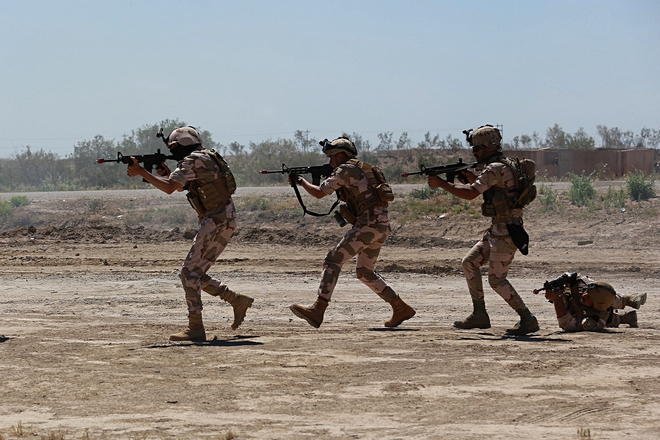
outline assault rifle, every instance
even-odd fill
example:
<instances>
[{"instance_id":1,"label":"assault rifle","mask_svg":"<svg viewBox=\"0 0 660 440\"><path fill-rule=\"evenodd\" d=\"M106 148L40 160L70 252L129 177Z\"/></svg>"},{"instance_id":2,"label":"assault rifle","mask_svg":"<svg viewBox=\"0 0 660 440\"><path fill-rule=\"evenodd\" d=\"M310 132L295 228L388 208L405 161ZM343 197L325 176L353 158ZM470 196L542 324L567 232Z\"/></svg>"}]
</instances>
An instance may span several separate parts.
<instances>
[{"instance_id":1,"label":"assault rifle","mask_svg":"<svg viewBox=\"0 0 660 440\"><path fill-rule=\"evenodd\" d=\"M423 174L427 176L437 176L440 174L446 174L446 181L453 183L457 173L470 168L475 168L478 162L464 163L460 157L456 163L431 167L427 167L421 163L419 172L402 173L401 176L406 178L412 175L419 175ZM458 179L465 183L460 177Z\"/></svg>"},{"instance_id":2,"label":"assault rifle","mask_svg":"<svg viewBox=\"0 0 660 440\"><path fill-rule=\"evenodd\" d=\"M308 174L312 174L312 183L319 186L321 177L329 177L334 169L331 164L327 164L318 166L296 167L288 167L284 164L282 164L282 170L261 170L259 174L267 174L276 173L287 174L292 177L297 175ZM292 186L295 186L295 177L292 181Z\"/></svg>"},{"instance_id":3,"label":"assault rifle","mask_svg":"<svg viewBox=\"0 0 660 440\"><path fill-rule=\"evenodd\" d=\"M174 156L162 154L160 149L157 149L157 152L153 154L137 155L124 156L121 152L117 152L117 159L107 159L101 158L97 160L97 163L104 163L111 162L129 164L133 163L132 156L136 159L138 163L142 163L144 168L148 171L153 174L154 168L158 169L165 160L175 160Z\"/></svg>"},{"instance_id":4,"label":"assault rifle","mask_svg":"<svg viewBox=\"0 0 660 440\"><path fill-rule=\"evenodd\" d=\"M543 287L539 289L534 289L533 293L538 294L542 291L547 291L562 290L566 285L573 286L577 281L578 272L569 273L567 272L562 275L554 280L550 281L545 281Z\"/></svg>"},{"instance_id":5,"label":"assault rifle","mask_svg":"<svg viewBox=\"0 0 660 440\"><path fill-rule=\"evenodd\" d=\"M303 202L296 184L297 178L298 175L307 174L311 174L312 178L312 182L315 186L320 184L321 177L329 177L335 169L329 164L317 166L297 167L287 167L283 162L281 170L261 170L259 174L270 174L275 173L288 174L291 185L294 189L296 195L300 205L303 208L304 214L309 214L316 217L329 215L339 202L339 199L333 204L328 213L317 213L308 210Z\"/></svg>"}]
</instances>

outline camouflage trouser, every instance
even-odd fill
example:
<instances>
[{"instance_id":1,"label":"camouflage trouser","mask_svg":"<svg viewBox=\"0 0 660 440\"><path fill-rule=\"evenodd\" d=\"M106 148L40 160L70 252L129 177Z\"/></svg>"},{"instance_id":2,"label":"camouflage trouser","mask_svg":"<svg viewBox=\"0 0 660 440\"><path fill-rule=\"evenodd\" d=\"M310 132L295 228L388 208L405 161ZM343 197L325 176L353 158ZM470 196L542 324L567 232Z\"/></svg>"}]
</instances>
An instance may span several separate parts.
<instances>
[{"instance_id":1,"label":"camouflage trouser","mask_svg":"<svg viewBox=\"0 0 660 440\"><path fill-rule=\"evenodd\" d=\"M519 311L526 307L522 299L507 279L507 275L517 249L510 236L495 236L489 230L484 236L468 253L462 260L462 266L467 282L470 294L473 300L484 301L484 294L480 268L488 262L488 278L489 284L514 310Z\"/></svg>"},{"instance_id":2,"label":"camouflage trouser","mask_svg":"<svg viewBox=\"0 0 660 440\"><path fill-rule=\"evenodd\" d=\"M211 290L215 292L221 292L229 289L222 282L205 274L215 262L226 246L233 235L237 224L233 218L206 217L201 220L199 231L194 239L193 244L183 264L180 274L189 312L201 313L203 307L201 297L201 290Z\"/></svg>"},{"instance_id":3,"label":"camouflage trouser","mask_svg":"<svg viewBox=\"0 0 660 440\"><path fill-rule=\"evenodd\" d=\"M381 247L386 241L390 231L389 224L378 223L370 226L355 226L348 231L342 239L327 255L324 261L320 285L318 291L318 295L325 299L330 300L338 279L343 264L357 254L356 274L358 279L386 301L390 301L396 297L395 293L382 277L373 270L375 266Z\"/></svg>"}]
</instances>

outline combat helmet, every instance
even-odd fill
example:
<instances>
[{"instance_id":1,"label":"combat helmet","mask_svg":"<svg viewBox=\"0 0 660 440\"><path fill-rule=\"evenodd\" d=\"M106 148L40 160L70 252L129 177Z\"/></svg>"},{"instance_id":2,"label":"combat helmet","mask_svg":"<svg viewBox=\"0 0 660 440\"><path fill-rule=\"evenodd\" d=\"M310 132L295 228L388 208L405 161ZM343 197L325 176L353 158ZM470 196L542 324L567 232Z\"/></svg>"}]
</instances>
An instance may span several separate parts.
<instances>
[{"instance_id":1,"label":"combat helmet","mask_svg":"<svg viewBox=\"0 0 660 440\"><path fill-rule=\"evenodd\" d=\"M468 134L468 141L471 146L484 146L491 152L501 151L502 147L502 137L499 129L489 124L481 126L470 134Z\"/></svg>"},{"instance_id":2,"label":"combat helmet","mask_svg":"<svg viewBox=\"0 0 660 440\"><path fill-rule=\"evenodd\" d=\"M176 160L182 160L189 154L202 145L201 138L196 128L191 126L183 126L173 130L166 138L163 134L163 129L161 128L156 137L162 138L163 142L165 143Z\"/></svg>"},{"instance_id":3,"label":"combat helmet","mask_svg":"<svg viewBox=\"0 0 660 440\"><path fill-rule=\"evenodd\" d=\"M355 158L358 153L354 143L351 140L344 136L342 136L330 142L327 138L319 142L322 148L323 153L327 156L331 156L338 153L342 152L346 153L349 159Z\"/></svg>"},{"instance_id":4,"label":"combat helmet","mask_svg":"<svg viewBox=\"0 0 660 440\"><path fill-rule=\"evenodd\" d=\"M176 129L171 132L167 139L168 147L172 148L176 144L186 147L194 145L200 145L202 142L198 132L195 127L189 126L184 126Z\"/></svg>"},{"instance_id":5,"label":"combat helmet","mask_svg":"<svg viewBox=\"0 0 660 440\"><path fill-rule=\"evenodd\" d=\"M587 286L587 292L593 303L593 308L600 311L606 310L613 304L616 294L615 290L609 283L601 282L595 282Z\"/></svg>"}]
</instances>

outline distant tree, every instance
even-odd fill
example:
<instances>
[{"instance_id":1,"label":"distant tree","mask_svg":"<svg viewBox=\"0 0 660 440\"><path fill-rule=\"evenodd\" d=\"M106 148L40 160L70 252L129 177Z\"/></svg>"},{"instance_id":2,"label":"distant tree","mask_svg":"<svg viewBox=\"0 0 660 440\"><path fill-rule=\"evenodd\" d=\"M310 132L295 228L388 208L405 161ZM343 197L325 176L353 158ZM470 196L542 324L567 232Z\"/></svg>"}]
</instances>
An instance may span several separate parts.
<instances>
[{"instance_id":1,"label":"distant tree","mask_svg":"<svg viewBox=\"0 0 660 440\"><path fill-rule=\"evenodd\" d=\"M523 148L527 149L531 148L532 139L530 136L526 135L521 135L520 138L520 142Z\"/></svg>"},{"instance_id":2,"label":"distant tree","mask_svg":"<svg viewBox=\"0 0 660 440\"><path fill-rule=\"evenodd\" d=\"M412 141L409 137L407 132L403 132L398 141L397 142L396 148L397 150L401 150L410 149L412 145Z\"/></svg>"},{"instance_id":3,"label":"distant tree","mask_svg":"<svg viewBox=\"0 0 660 440\"><path fill-rule=\"evenodd\" d=\"M76 175L76 181L85 188L96 188L114 186L126 179L126 167L122 164L114 164L110 163L101 165L96 163L98 158L116 159L118 146L116 145L114 140L106 139L102 135L97 135L91 140L86 140L78 142L74 147L74 151L71 157ZM131 151L121 152L127 155L135 153Z\"/></svg>"},{"instance_id":4,"label":"distant tree","mask_svg":"<svg viewBox=\"0 0 660 440\"><path fill-rule=\"evenodd\" d=\"M644 127L640 133L640 139L643 147L648 148L652 148L657 149L660 145L660 130L651 129Z\"/></svg>"},{"instance_id":5,"label":"distant tree","mask_svg":"<svg viewBox=\"0 0 660 440\"><path fill-rule=\"evenodd\" d=\"M297 129L294 133L295 145L299 150L303 152L307 152L311 149L317 144L317 140L314 138L309 137L310 130L302 131Z\"/></svg>"},{"instance_id":6,"label":"distant tree","mask_svg":"<svg viewBox=\"0 0 660 440\"><path fill-rule=\"evenodd\" d=\"M391 151L393 147L393 132L384 132L377 135L380 141L378 146L376 147L376 151L382 152L383 151Z\"/></svg>"},{"instance_id":7,"label":"distant tree","mask_svg":"<svg viewBox=\"0 0 660 440\"><path fill-rule=\"evenodd\" d=\"M576 150L593 150L595 147L595 140L590 136L586 133L581 126L574 135L569 135L567 140L568 142L568 148Z\"/></svg>"},{"instance_id":8,"label":"distant tree","mask_svg":"<svg viewBox=\"0 0 660 440\"><path fill-rule=\"evenodd\" d=\"M520 141L520 137L518 136L514 136L512 139L511 143L504 143L504 148L507 149L519 149L521 144Z\"/></svg>"},{"instance_id":9,"label":"distant tree","mask_svg":"<svg viewBox=\"0 0 660 440\"><path fill-rule=\"evenodd\" d=\"M451 150L452 152L456 152L464 148L463 143L460 139L456 138L455 138L450 134L448 134L444 143L444 147L447 149Z\"/></svg>"},{"instance_id":10,"label":"distant tree","mask_svg":"<svg viewBox=\"0 0 660 440\"><path fill-rule=\"evenodd\" d=\"M633 131L622 131L617 127L609 128L603 125L597 125L598 135L602 138L602 147L607 148L631 148L635 147L637 143Z\"/></svg>"},{"instance_id":11,"label":"distant tree","mask_svg":"<svg viewBox=\"0 0 660 440\"><path fill-rule=\"evenodd\" d=\"M430 132L426 132L424 136L424 140L418 143L416 147L423 150L430 149L435 149L440 148L444 146L444 142L440 138L439 133L432 137Z\"/></svg>"},{"instance_id":12,"label":"distant tree","mask_svg":"<svg viewBox=\"0 0 660 440\"><path fill-rule=\"evenodd\" d=\"M359 153L366 153L370 152L372 148L371 144L368 140L364 140L360 134L353 132L352 136L344 133L345 136L352 140L356 147Z\"/></svg>"},{"instance_id":13,"label":"distant tree","mask_svg":"<svg viewBox=\"0 0 660 440\"><path fill-rule=\"evenodd\" d=\"M56 153L48 152L42 149L33 151L30 146L26 146L22 151L11 158L0 161L0 187L11 190L18 189L26 189L30 188L40 190L56 189L72 176L72 168L67 161L62 161Z\"/></svg>"},{"instance_id":14,"label":"distant tree","mask_svg":"<svg viewBox=\"0 0 660 440\"><path fill-rule=\"evenodd\" d=\"M229 150L232 155L236 156L240 156L245 154L245 146L239 143L234 141L235 142L230 143L228 147Z\"/></svg>"},{"instance_id":15,"label":"distant tree","mask_svg":"<svg viewBox=\"0 0 660 440\"><path fill-rule=\"evenodd\" d=\"M544 147L549 148L563 149L567 149L569 145L568 138L567 134L564 131L558 124L554 124L554 126L548 129L546 133L546 138L543 144Z\"/></svg>"}]
</instances>

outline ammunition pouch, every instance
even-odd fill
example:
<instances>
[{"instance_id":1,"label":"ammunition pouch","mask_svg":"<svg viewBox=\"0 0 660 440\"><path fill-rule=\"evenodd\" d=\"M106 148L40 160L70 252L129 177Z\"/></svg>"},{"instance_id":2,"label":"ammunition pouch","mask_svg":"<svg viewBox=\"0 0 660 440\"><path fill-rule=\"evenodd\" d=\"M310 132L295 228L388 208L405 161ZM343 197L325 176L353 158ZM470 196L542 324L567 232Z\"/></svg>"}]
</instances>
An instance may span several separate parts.
<instances>
[{"instance_id":1,"label":"ammunition pouch","mask_svg":"<svg viewBox=\"0 0 660 440\"><path fill-rule=\"evenodd\" d=\"M339 208L338 214L348 223L349 223L353 225L355 224L357 220L357 216L353 214L349 208L346 204L341 204Z\"/></svg>"}]
</instances>

